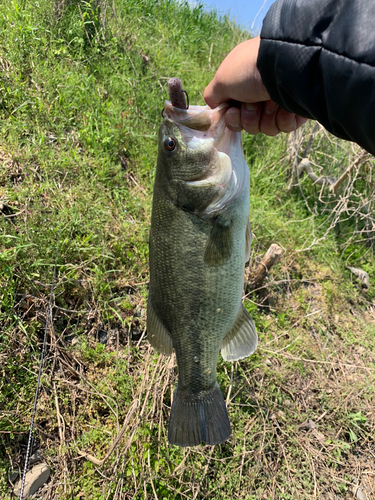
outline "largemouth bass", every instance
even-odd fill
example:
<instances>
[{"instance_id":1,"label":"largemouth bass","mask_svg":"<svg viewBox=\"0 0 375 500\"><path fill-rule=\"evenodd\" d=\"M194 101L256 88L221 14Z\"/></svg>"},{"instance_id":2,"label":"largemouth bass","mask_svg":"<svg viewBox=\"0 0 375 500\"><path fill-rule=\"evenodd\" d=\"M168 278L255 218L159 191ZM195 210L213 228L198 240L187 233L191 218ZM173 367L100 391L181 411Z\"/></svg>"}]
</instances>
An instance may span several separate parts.
<instances>
[{"instance_id":1,"label":"largemouth bass","mask_svg":"<svg viewBox=\"0 0 375 500\"><path fill-rule=\"evenodd\" d=\"M181 446L194 446L204 442L209 445L220 444L229 438L231 430L224 399L216 379L216 367L220 348L224 360L233 361L249 356L257 348L257 336L254 323L242 304L245 262L249 259L251 239L249 221L249 173L242 151L241 134L232 132L225 127L224 116L228 103L211 110L208 106L191 106L188 110L179 79L169 81L170 100L164 104L164 118L159 131L158 155L153 197L152 215L149 245L150 281L147 317L148 342L159 352L170 355L175 349L178 367L178 384L174 394L169 423L168 442Z\"/></svg>"}]
</instances>

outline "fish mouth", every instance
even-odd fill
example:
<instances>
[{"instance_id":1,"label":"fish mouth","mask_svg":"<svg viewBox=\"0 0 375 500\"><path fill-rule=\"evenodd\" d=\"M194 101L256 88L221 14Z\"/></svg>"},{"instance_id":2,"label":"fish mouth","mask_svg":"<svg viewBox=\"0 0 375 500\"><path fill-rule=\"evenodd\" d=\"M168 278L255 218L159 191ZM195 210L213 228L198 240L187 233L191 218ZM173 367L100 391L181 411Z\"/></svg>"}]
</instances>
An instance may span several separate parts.
<instances>
[{"instance_id":1,"label":"fish mouth","mask_svg":"<svg viewBox=\"0 0 375 500\"><path fill-rule=\"evenodd\" d=\"M217 148L218 144L224 133L225 127L223 116L230 106L229 102L225 102L213 109L208 106L189 106L189 102L186 91L182 89L182 84L180 79L176 78L172 78L168 80L169 99L164 104L164 117L166 117L179 127L185 145L190 149L196 149L201 146L203 142L209 139L215 140L213 146Z\"/></svg>"},{"instance_id":2,"label":"fish mouth","mask_svg":"<svg viewBox=\"0 0 375 500\"><path fill-rule=\"evenodd\" d=\"M188 149L197 149L203 146L215 148L216 150L226 153L224 145L221 144L225 131L225 123L223 117L226 111L230 107L229 103L224 103L213 109L208 106L191 106L187 109L178 108L169 101L165 101L164 106L164 118L177 125L180 131L182 140Z\"/></svg>"},{"instance_id":3,"label":"fish mouth","mask_svg":"<svg viewBox=\"0 0 375 500\"><path fill-rule=\"evenodd\" d=\"M219 197L205 210L206 214L212 215L220 211L235 198L242 189L244 183L248 181L248 168L242 154L241 132L231 132L225 125L224 114L231 105L228 101L213 109L208 106L191 106L187 109L179 108L173 105L171 101L164 101L164 120L174 123L179 128L182 140L187 148L195 150L200 148L211 149L211 160L200 177L188 179L187 184L197 188L215 185L221 187Z\"/></svg>"},{"instance_id":4,"label":"fish mouth","mask_svg":"<svg viewBox=\"0 0 375 500\"><path fill-rule=\"evenodd\" d=\"M169 101L168 100L164 102L164 116L168 117L173 122L180 127L181 126L196 132L201 132L204 134L209 132L211 137L213 137L217 139L218 133L222 133L224 128L222 121L220 120L230 106L228 102L223 103L213 109L208 106L191 106L187 109L178 108Z\"/></svg>"}]
</instances>

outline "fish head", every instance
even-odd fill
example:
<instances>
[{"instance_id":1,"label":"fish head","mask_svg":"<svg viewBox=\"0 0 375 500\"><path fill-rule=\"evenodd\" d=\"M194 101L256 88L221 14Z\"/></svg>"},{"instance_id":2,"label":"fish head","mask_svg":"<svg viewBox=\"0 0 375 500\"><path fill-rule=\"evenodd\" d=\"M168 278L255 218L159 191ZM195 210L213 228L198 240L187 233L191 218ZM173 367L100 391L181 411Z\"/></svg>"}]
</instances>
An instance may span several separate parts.
<instances>
[{"instance_id":1,"label":"fish head","mask_svg":"<svg viewBox=\"0 0 375 500\"><path fill-rule=\"evenodd\" d=\"M248 169L242 155L241 140L241 134L232 132L225 127L224 115L230 104L225 103L214 109L204 106L191 106L187 109L179 109L166 100L164 108L164 118L159 130L158 164L155 182L163 189L175 205L183 209L201 216L214 215L233 199L239 191L245 179Z\"/></svg>"}]
</instances>

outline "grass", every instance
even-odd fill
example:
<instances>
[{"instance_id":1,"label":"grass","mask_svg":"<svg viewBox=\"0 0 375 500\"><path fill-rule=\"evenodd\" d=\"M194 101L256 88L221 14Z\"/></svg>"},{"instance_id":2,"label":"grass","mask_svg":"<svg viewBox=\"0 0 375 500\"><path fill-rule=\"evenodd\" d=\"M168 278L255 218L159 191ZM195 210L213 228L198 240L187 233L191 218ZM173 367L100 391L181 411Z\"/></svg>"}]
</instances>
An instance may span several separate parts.
<instances>
[{"instance_id":1,"label":"grass","mask_svg":"<svg viewBox=\"0 0 375 500\"><path fill-rule=\"evenodd\" d=\"M261 345L253 357L231 365L220 360L217 377L226 397L233 431L230 441L220 446L183 449L167 445L167 425L176 374L175 358L160 357L148 344L145 335L148 270L148 236L160 110L167 95L166 82L170 76L179 76L188 90L191 104L203 104L202 92L227 51L250 35L225 19L189 3L169 1L46 1L20 2L5 0L0 7L0 362L0 498L11 498L10 473L22 471L54 264L57 250L57 276L53 300L53 325L48 332L48 345L37 412L34 448L40 448L52 471L50 480L38 494L39 498L148 499L276 499L351 498L356 485L373 497L374 424L375 318L374 294L372 157L364 155L337 197L313 185L305 176L293 187L292 176L295 165L306 150L312 165L323 174L338 177L362 154L358 148L338 140L309 123L300 133L274 138L244 136L244 148L251 174L251 216L254 238L248 273L272 242L284 247L284 255L260 290L246 290L244 303L257 324ZM370 274L370 290L363 289L345 267L360 267Z\"/></svg>"}]
</instances>

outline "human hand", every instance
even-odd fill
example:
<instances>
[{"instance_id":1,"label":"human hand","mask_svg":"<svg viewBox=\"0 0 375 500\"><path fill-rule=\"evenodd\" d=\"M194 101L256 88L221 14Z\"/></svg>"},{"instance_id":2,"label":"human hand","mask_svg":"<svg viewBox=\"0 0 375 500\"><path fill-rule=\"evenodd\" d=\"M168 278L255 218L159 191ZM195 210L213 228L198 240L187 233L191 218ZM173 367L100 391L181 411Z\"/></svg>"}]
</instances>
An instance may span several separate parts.
<instances>
[{"instance_id":1,"label":"human hand","mask_svg":"<svg viewBox=\"0 0 375 500\"><path fill-rule=\"evenodd\" d=\"M204 98L208 105L213 108L226 101L234 100L241 102L241 108L232 107L227 110L225 118L226 125L230 130L239 131L243 129L250 134L257 134L261 132L272 137L281 132L291 132L299 128L307 119L286 111L273 102L262 82L260 74L257 68L257 60L260 42L260 37L256 37L240 44L233 49L224 60L217 71L213 79L205 89Z\"/></svg>"}]
</instances>

